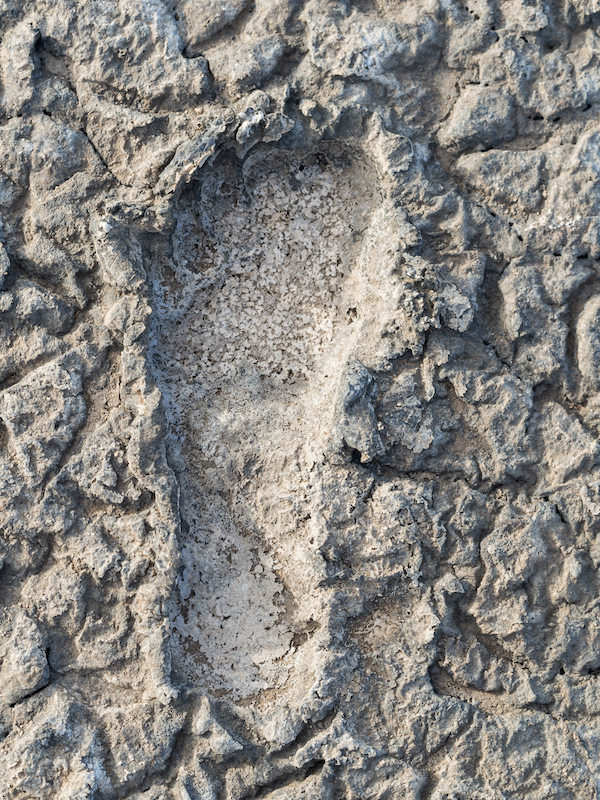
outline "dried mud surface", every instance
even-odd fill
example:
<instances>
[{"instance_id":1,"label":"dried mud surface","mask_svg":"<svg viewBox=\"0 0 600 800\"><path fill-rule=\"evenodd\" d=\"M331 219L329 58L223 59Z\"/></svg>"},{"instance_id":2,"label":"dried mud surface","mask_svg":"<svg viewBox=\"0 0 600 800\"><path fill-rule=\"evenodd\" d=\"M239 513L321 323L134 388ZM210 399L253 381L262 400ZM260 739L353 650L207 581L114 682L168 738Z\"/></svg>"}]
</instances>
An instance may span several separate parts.
<instances>
[{"instance_id":1,"label":"dried mud surface","mask_svg":"<svg viewBox=\"0 0 600 800\"><path fill-rule=\"evenodd\" d=\"M1 800L506 800L594 800L600 793L600 8L597 0L116 0L112 2L4 0L0 5L0 791Z\"/></svg>"}]
</instances>

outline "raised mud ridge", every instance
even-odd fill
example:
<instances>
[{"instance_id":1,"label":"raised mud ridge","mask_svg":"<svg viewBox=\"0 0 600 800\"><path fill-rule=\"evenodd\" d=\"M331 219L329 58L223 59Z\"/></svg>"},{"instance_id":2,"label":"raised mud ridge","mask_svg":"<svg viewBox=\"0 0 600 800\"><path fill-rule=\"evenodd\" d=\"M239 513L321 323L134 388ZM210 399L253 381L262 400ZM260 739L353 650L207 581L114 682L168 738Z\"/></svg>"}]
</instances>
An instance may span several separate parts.
<instances>
[{"instance_id":1,"label":"raised mud ridge","mask_svg":"<svg viewBox=\"0 0 600 800\"><path fill-rule=\"evenodd\" d=\"M346 0L122 0L109 3L5 0L0 12L0 800L598 800L600 757L600 7L598 0Z\"/></svg>"}]
</instances>

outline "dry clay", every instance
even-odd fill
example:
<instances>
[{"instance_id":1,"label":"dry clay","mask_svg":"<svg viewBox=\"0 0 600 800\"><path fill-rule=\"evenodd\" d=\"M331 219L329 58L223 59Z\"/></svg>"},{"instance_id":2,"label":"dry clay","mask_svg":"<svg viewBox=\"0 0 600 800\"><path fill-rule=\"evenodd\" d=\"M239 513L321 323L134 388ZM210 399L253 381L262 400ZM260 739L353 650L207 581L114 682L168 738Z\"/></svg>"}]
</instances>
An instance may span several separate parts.
<instances>
[{"instance_id":1,"label":"dry clay","mask_svg":"<svg viewBox=\"0 0 600 800\"><path fill-rule=\"evenodd\" d=\"M600 8L597 0L110 0L5 0L0 6L0 791L1 800L457 800L594 800L600 793Z\"/></svg>"}]
</instances>

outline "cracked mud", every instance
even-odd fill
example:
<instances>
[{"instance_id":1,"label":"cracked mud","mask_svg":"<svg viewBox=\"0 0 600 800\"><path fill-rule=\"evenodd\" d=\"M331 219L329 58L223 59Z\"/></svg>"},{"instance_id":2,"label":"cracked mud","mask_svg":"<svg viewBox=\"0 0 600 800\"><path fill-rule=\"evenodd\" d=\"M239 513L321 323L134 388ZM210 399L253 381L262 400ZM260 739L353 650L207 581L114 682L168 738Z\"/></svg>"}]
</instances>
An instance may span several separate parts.
<instances>
[{"instance_id":1,"label":"cracked mud","mask_svg":"<svg viewBox=\"0 0 600 800\"><path fill-rule=\"evenodd\" d=\"M0 800L393 800L595 800L600 790L600 9L597 0L119 0L103 3L5 0L0 15Z\"/></svg>"}]
</instances>

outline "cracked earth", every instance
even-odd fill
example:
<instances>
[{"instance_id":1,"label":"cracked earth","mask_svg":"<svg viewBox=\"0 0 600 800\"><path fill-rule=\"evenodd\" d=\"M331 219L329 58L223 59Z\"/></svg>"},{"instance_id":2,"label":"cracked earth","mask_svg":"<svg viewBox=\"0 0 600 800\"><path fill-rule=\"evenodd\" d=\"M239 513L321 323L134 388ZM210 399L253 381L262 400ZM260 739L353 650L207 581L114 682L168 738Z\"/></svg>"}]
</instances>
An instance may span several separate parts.
<instances>
[{"instance_id":1,"label":"cracked earth","mask_svg":"<svg viewBox=\"0 0 600 800\"><path fill-rule=\"evenodd\" d=\"M4 1L0 8L0 794L1 800L521 800L597 800L600 790L600 10L597 0L115 0Z\"/></svg>"}]
</instances>

